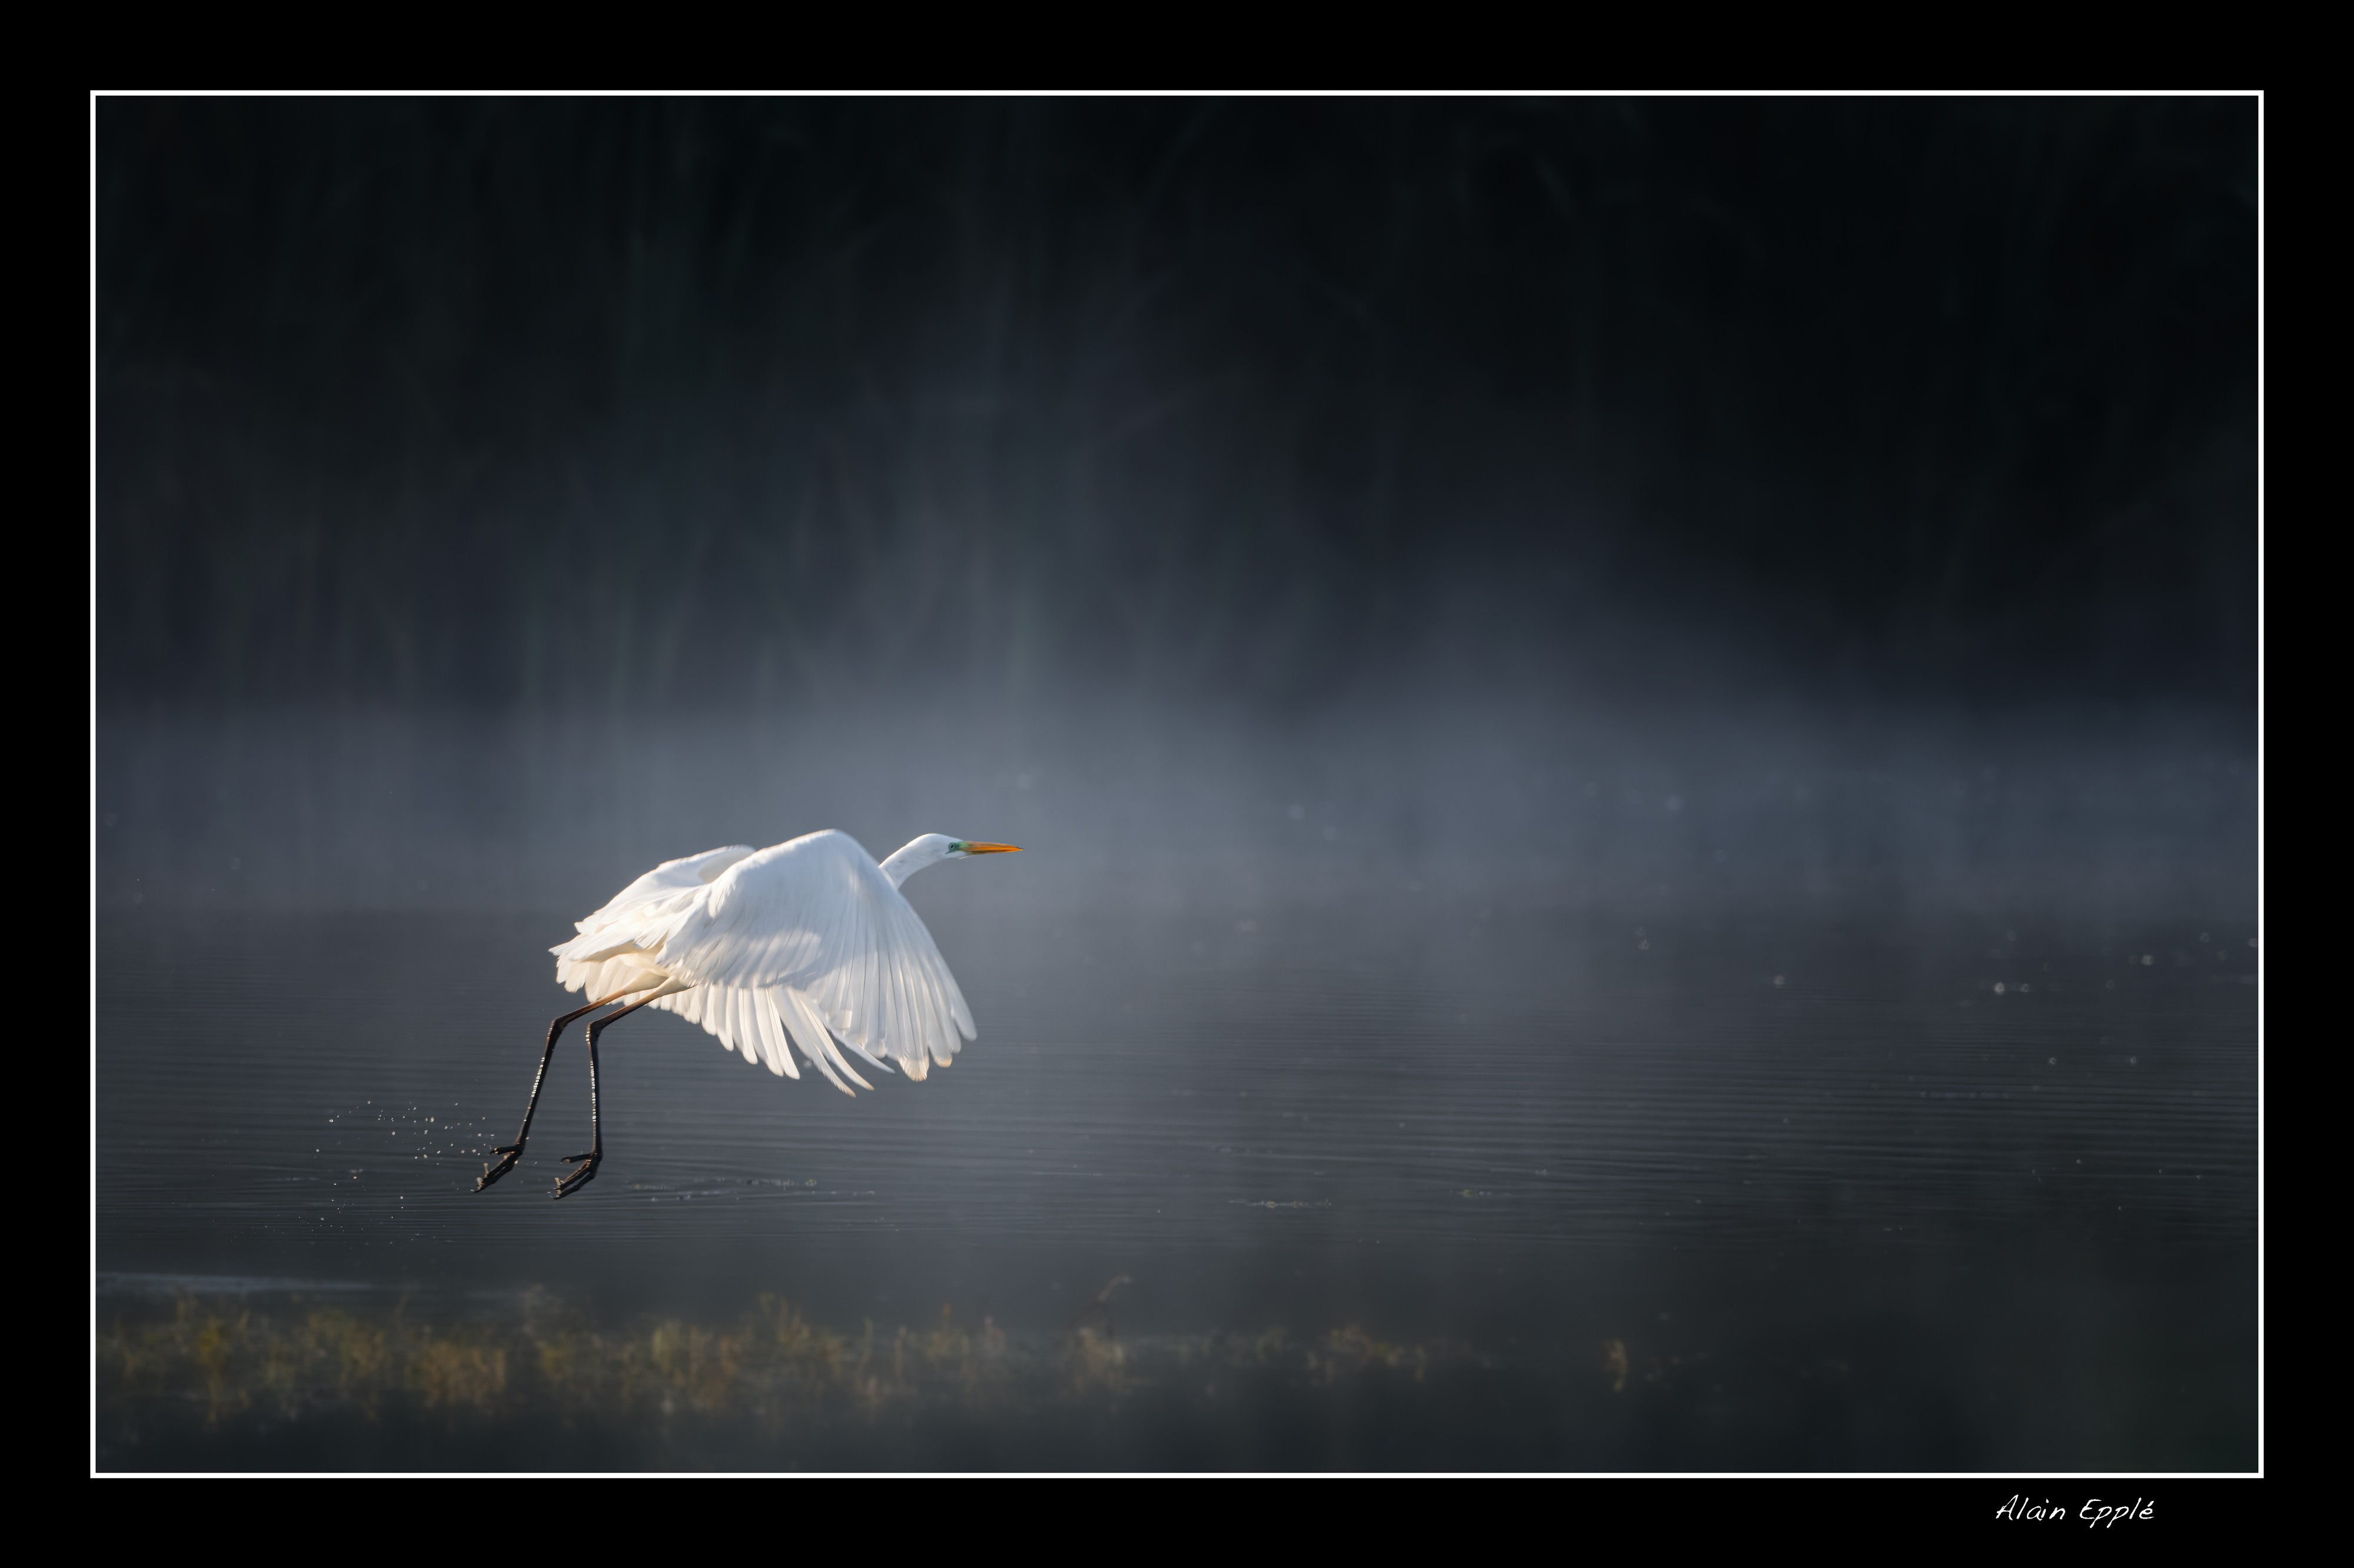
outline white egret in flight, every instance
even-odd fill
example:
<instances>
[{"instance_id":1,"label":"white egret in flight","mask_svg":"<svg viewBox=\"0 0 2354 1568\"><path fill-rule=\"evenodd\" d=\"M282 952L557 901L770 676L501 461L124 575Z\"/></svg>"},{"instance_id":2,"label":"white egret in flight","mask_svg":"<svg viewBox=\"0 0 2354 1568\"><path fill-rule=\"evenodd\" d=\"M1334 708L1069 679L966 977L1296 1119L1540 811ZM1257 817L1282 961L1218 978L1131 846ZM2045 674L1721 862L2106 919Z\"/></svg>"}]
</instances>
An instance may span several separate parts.
<instances>
[{"instance_id":1,"label":"white egret in flight","mask_svg":"<svg viewBox=\"0 0 2354 1568\"><path fill-rule=\"evenodd\" d=\"M498 1147L474 1189L481 1192L513 1169L523 1150L557 1041L565 1025L601 1008L621 1002L586 1028L593 1142L589 1152L564 1157L578 1167L556 1183L559 1200L594 1179L602 1157L596 1084L598 1036L613 1022L648 1004L680 1014L777 1075L798 1078L792 1047L847 1096L850 1082L872 1089L848 1058L921 1081L934 1064L945 1067L975 1030L967 1005L924 925L898 890L910 874L945 860L1017 851L1018 846L926 833L879 863L849 836L828 829L761 850L734 845L664 863L639 878L577 927L576 938L554 948L558 981L598 1001L553 1020L515 1145Z\"/></svg>"}]
</instances>

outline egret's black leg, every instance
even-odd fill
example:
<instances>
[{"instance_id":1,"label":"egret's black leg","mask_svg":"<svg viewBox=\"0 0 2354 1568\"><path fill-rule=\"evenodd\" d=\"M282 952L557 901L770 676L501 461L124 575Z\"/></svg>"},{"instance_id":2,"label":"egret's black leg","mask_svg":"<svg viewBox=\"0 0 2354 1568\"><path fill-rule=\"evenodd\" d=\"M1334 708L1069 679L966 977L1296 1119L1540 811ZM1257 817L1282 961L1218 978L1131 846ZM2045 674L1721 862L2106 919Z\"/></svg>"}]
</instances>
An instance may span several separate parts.
<instances>
[{"instance_id":1,"label":"egret's black leg","mask_svg":"<svg viewBox=\"0 0 2354 1568\"><path fill-rule=\"evenodd\" d=\"M493 1152L502 1157L495 1165L486 1164L483 1173L477 1181L475 1191L482 1192L514 1168L526 1142L536 1105L555 1047L562 1030L571 1022L609 1003L613 998L608 998L558 1017L551 1022L541 1061L533 1084L515 1145L495 1147Z\"/></svg>"},{"instance_id":2,"label":"egret's black leg","mask_svg":"<svg viewBox=\"0 0 2354 1568\"><path fill-rule=\"evenodd\" d=\"M575 1164L578 1169L557 1181L553 1197L560 1200L594 1179L601 1158L601 1127L599 1112L597 1074L599 1036L605 1028L656 999L650 995L592 1022L587 1026L587 1037L592 1128L592 1148L588 1152L564 1157L567 1162Z\"/></svg>"}]
</instances>

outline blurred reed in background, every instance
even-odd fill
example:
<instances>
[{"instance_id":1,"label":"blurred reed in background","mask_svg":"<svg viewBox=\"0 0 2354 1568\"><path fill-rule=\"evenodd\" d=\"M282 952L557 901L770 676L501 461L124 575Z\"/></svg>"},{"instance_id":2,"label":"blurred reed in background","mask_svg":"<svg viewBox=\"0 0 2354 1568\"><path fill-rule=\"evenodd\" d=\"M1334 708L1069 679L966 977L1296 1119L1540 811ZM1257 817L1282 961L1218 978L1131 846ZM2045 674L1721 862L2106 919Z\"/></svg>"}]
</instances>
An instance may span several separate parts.
<instances>
[{"instance_id":1,"label":"blurred reed in background","mask_svg":"<svg viewBox=\"0 0 2354 1568\"><path fill-rule=\"evenodd\" d=\"M900 694L1051 704L1066 693L1297 712L1352 692L1579 688L1590 697L1767 690L2002 702L2074 695L2245 705L2253 694L2254 111L2247 101L115 101L100 104L98 154L99 696L106 706L338 703L626 710Z\"/></svg>"}]
</instances>

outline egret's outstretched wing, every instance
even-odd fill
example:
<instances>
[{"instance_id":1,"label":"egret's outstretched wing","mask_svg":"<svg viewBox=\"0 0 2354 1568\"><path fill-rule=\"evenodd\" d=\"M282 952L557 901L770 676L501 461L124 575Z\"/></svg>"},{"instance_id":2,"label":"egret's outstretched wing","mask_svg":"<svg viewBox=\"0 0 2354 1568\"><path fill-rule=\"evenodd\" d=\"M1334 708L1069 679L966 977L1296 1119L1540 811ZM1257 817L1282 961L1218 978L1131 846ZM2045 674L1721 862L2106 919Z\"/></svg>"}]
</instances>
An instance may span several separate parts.
<instances>
[{"instance_id":1,"label":"egret's outstretched wing","mask_svg":"<svg viewBox=\"0 0 2354 1568\"><path fill-rule=\"evenodd\" d=\"M917 916L866 852L845 835L827 830L761 851L729 866L668 934L660 959L673 976L717 991L794 992L776 999L779 1019L796 1037L811 1023L821 1024L870 1062L891 1061L919 1081L934 1063L946 1066L973 1030L970 1015L951 974ZM691 992L656 1003L684 1012L693 1004ZM749 1016L757 1026L767 1015L755 1009ZM837 1052L832 1065L849 1072Z\"/></svg>"},{"instance_id":2,"label":"egret's outstretched wing","mask_svg":"<svg viewBox=\"0 0 2354 1568\"><path fill-rule=\"evenodd\" d=\"M832 1037L867 1064L886 1071L885 1057L919 1081L934 1061L946 1066L974 1027L960 991L919 918L872 858L848 836L829 830L755 853L737 846L663 864L578 926L579 937L555 948L561 982L598 998L667 982L691 988L652 1001L704 1027L729 1048L780 1075L799 1077L790 1051L794 1045L837 1087L851 1093L843 1079L868 1087Z\"/></svg>"}]
</instances>

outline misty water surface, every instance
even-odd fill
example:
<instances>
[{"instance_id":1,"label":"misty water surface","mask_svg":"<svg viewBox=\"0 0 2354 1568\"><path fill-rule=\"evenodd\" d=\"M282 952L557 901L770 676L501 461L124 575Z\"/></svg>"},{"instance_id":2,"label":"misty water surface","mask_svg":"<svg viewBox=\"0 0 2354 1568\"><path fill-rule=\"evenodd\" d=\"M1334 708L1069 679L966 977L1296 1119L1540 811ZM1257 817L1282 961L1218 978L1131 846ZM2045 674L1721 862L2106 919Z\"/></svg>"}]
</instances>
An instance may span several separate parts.
<instances>
[{"instance_id":1,"label":"misty water surface","mask_svg":"<svg viewBox=\"0 0 2354 1568\"><path fill-rule=\"evenodd\" d=\"M1367 764L1368 736L1197 743L1186 762L1070 747L1034 731L1028 761L937 774L869 734L801 761L791 744L688 726L559 787L597 735L285 723L240 730L117 726L99 934L99 1231L102 1306L136 1331L186 1290L298 1319L322 1299L422 1321L726 1324L767 1292L846 1335L969 1324L1055 1367L1076 1313L1119 1275L1106 1331L1137 1358L1125 1391L944 1416L842 1410L748 1441L599 1425L599 1462L2205 1467L2253 1462L2256 934L2231 860L2254 782L2228 747L2039 744L1992 770L1830 768L1822 736L1745 771L1691 736L1636 767L1631 746L1487 757L1457 785ZM848 1101L811 1075L781 1082L668 1015L638 1015L606 1036L604 1171L578 1199L546 1201L558 1156L587 1145L582 1052L564 1046L524 1167L487 1194L470 1190L487 1147L511 1137L556 991L544 949L642 862L761 832L771 838L836 821L882 852L924 829L1017 839L1024 855L934 869L908 887L971 1001L981 1036L948 1072ZM519 1366L494 1410L454 1425L334 1426L345 1462L540 1464L532 1384ZM1418 1382L1379 1365L1341 1387L1278 1359L1250 1419L1221 1409L1188 1345L1276 1331L1292 1347L1373 1340L1441 1358ZM302 1421L250 1414L175 1426L135 1402L114 1410L112 1463L291 1463ZM1947 855L1934 898L1907 878ZM781 803L835 789L821 815Z\"/></svg>"}]
</instances>

